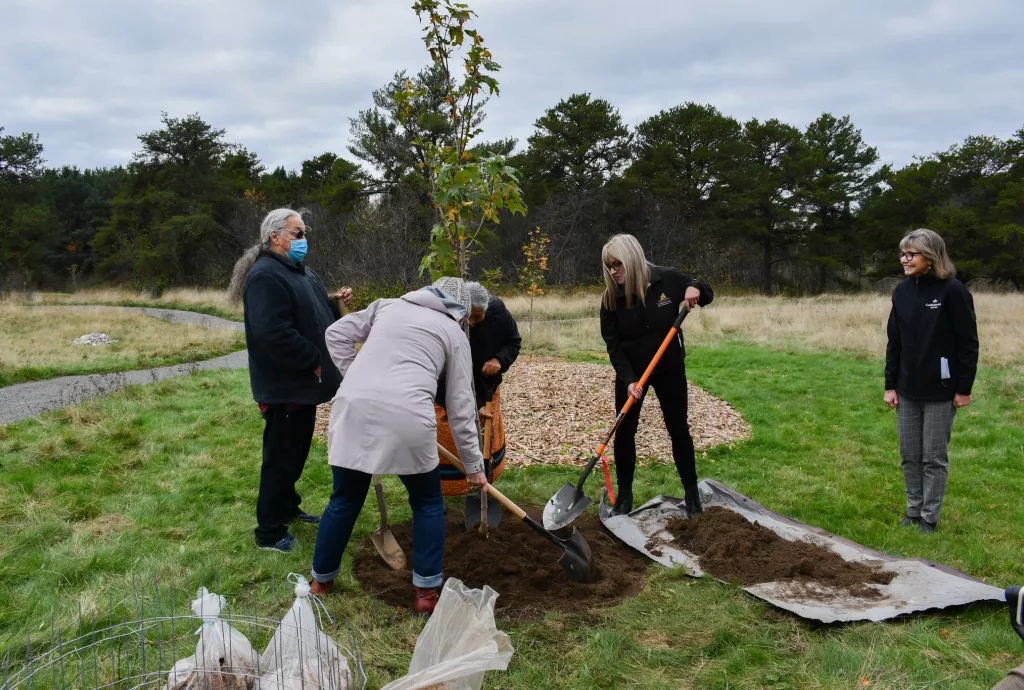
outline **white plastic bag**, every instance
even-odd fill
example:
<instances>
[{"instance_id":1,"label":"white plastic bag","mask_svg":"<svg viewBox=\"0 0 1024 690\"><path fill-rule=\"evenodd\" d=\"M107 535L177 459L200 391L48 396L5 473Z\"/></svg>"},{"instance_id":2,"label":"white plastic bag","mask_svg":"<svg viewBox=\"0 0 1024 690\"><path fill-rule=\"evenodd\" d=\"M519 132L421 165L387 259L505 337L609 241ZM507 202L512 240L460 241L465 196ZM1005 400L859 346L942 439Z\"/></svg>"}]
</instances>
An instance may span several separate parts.
<instances>
[{"instance_id":1,"label":"white plastic bag","mask_svg":"<svg viewBox=\"0 0 1024 690\"><path fill-rule=\"evenodd\" d=\"M269 644L260 657L261 674L257 690L348 690L352 684L348 663L337 644L321 631L312 605L309 585L302 576L292 573L288 579L295 584L295 601L275 632Z\"/></svg>"},{"instance_id":2,"label":"white plastic bag","mask_svg":"<svg viewBox=\"0 0 1024 690\"><path fill-rule=\"evenodd\" d=\"M388 684L381 690L480 690L486 670L506 670L514 650L507 634L497 629L494 618L494 605L498 594L487 585L481 590L468 588L457 578L449 578L445 584L436 607L418 639L407 675Z\"/></svg>"},{"instance_id":3,"label":"white plastic bag","mask_svg":"<svg viewBox=\"0 0 1024 690\"><path fill-rule=\"evenodd\" d=\"M195 634L199 636L194 655L177 661L168 676L166 690L252 690L258 656L246 637L224 621L219 619L220 614L226 606L226 598L201 587L191 605L193 612L205 621Z\"/></svg>"}]
</instances>

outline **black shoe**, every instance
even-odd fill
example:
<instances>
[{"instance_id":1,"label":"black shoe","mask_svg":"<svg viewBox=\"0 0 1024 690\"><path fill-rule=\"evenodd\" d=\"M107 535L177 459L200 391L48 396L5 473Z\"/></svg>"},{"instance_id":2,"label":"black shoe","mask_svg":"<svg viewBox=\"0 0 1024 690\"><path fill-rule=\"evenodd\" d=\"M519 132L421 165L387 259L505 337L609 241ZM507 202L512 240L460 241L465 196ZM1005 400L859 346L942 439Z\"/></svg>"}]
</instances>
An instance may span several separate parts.
<instances>
[{"instance_id":1,"label":"black shoe","mask_svg":"<svg viewBox=\"0 0 1024 690\"><path fill-rule=\"evenodd\" d=\"M296 515L294 519L302 522L308 524L319 524L321 516L317 515L312 515L300 510Z\"/></svg>"},{"instance_id":2,"label":"black shoe","mask_svg":"<svg viewBox=\"0 0 1024 690\"><path fill-rule=\"evenodd\" d=\"M918 525L918 529L923 533L930 534L935 532L937 527L937 523L932 523L925 521L922 519Z\"/></svg>"},{"instance_id":3,"label":"black shoe","mask_svg":"<svg viewBox=\"0 0 1024 690\"><path fill-rule=\"evenodd\" d=\"M633 508L633 497L631 493L627 492L621 492L618 496L612 511L612 515L624 515L631 512Z\"/></svg>"},{"instance_id":4,"label":"black shoe","mask_svg":"<svg viewBox=\"0 0 1024 690\"><path fill-rule=\"evenodd\" d=\"M292 551L297 541L295 537L289 534L288 534L277 542L272 544L268 544L257 542L256 545L260 550L271 550L283 553L288 553Z\"/></svg>"},{"instance_id":5,"label":"black shoe","mask_svg":"<svg viewBox=\"0 0 1024 690\"><path fill-rule=\"evenodd\" d=\"M701 504L699 491L696 485L689 487L685 487L685 497L684 499L686 514L689 519L703 514L703 508Z\"/></svg>"},{"instance_id":6,"label":"black shoe","mask_svg":"<svg viewBox=\"0 0 1024 690\"><path fill-rule=\"evenodd\" d=\"M900 523L900 527L908 528L909 527L915 527L919 525L921 521L921 517L913 517L905 515Z\"/></svg>"}]
</instances>

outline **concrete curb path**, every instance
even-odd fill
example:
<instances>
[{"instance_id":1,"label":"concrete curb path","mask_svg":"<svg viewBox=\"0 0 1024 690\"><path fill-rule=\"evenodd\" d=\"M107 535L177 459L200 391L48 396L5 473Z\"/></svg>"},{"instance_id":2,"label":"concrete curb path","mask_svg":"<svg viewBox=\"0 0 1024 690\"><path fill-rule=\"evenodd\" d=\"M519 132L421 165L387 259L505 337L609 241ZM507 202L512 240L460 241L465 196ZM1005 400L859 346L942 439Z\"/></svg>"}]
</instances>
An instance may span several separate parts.
<instances>
[{"instance_id":1,"label":"concrete curb path","mask_svg":"<svg viewBox=\"0 0 1024 690\"><path fill-rule=\"evenodd\" d=\"M35 416L47 410L60 409L128 386L151 383L200 371L248 368L247 351L243 350L204 361L126 372L71 376L13 385L0 389L0 425ZM209 328L245 331L243 323L199 313L168 309L127 307L44 305L48 308L74 309L78 311L97 310L115 310L163 319L173 323L195 324Z\"/></svg>"}]
</instances>

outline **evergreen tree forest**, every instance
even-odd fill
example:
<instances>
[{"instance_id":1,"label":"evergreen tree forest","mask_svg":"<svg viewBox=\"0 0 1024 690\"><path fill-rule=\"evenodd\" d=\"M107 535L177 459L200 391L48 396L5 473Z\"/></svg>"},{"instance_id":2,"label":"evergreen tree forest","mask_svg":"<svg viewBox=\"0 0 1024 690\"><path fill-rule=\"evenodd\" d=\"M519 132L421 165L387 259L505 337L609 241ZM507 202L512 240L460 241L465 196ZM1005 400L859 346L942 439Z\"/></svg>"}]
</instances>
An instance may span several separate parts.
<instances>
[{"instance_id":1,"label":"evergreen tree forest","mask_svg":"<svg viewBox=\"0 0 1024 690\"><path fill-rule=\"evenodd\" d=\"M901 170L887 167L850 117L824 113L811 122L740 121L709 104L684 103L654 114L630 129L612 103L590 94L575 92L539 114L526 141L498 140L476 145L467 156L503 156L518 173L527 214L503 214L488 225L470 271L493 284L516 285L528 234L537 227L549 240L548 285L588 285L600 282L600 248L617 231L637 235L653 263L675 266L724 287L766 293L802 294L869 288L900 274L896 253L899 240L908 230L927 226L944 236L962 281L1024 290L1024 127L1006 140L980 133L939 152L924 152ZM284 205L302 211L311 230L309 262L329 284L416 286L428 279L419 270L433 223L429 180L424 171L422 145L452 136L437 70L428 67L417 74L400 73L372 94L373 106L352 116L347 151L311 151L298 170L267 169L256 152L228 140L225 131L197 114L163 116L161 128L138 134L137 152L121 166L110 168L47 167L44 134L0 132L0 290L71 290L104 283L158 289L176 286L226 286L236 258L258 240L260 218L270 209ZM487 100L480 100L472 117L483 127Z\"/></svg>"}]
</instances>

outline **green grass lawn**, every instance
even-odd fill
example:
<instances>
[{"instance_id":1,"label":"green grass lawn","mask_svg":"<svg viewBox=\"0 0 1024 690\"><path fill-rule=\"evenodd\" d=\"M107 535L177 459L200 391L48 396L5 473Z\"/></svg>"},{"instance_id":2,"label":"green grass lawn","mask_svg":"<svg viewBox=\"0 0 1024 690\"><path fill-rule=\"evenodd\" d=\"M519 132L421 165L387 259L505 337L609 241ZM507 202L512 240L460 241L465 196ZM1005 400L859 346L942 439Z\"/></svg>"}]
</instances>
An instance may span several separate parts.
<instances>
[{"instance_id":1,"label":"green grass lawn","mask_svg":"<svg viewBox=\"0 0 1024 690\"><path fill-rule=\"evenodd\" d=\"M301 545L292 555L257 551L251 544L262 426L244 371L195 375L134 389L0 429L0 647L21 641L27 627L47 625L54 610L59 625L74 627L80 603L87 614L106 615L108 599L129 605L132 577L195 583L219 574L226 587L283 578L290 571L309 573L315 528L296 526ZM896 527L904 505L893 412L882 405L880 362L837 355L781 352L727 343L690 351L687 371L694 382L733 403L753 426L753 438L735 447L715 449L698 458L699 475L717 479L777 511L894 555L925 558L947 564L999 587L1024 583L1024 478L1024 377L1018 369L982 370L975 391L976 403L957 414L951 450L951 477L939 533L929 537ZM605 611L549 615L540 621L498 624L511 635L516 652L508 673L489 673L486 688L853 688L866 680L871 688L987 688L1024 657L1024 644L1010 631L1005 610L995 603L916 615L885 623L820 626L778 611L732 586L692 578L651 564L649 582L640 595ZM364 636L364 654L373 688L405 672L421 621L367 597L351 576L351 562L345 558L341 597ZM520 503L540 505L579 470L536 467L503 474L498 486ZM319 510L328 499L330 480L325 446L316 442L300 486L307 509ZM637 500L681 492L673 468L653 463L637 472ZM410 517L400 483L391 477L384 480L395 522ZM364 539L376 525L376 506L368 500L353 538Z\"/></svg>"}]
</instances>

